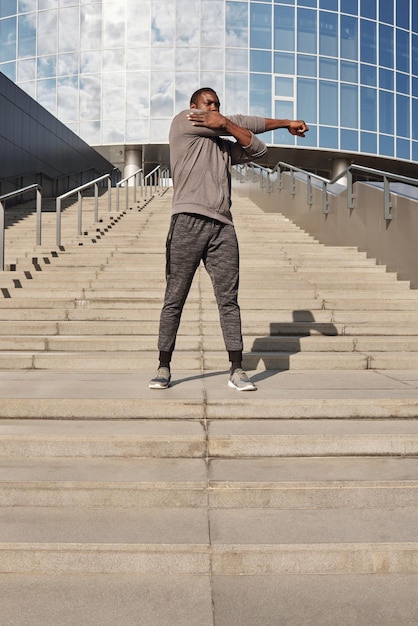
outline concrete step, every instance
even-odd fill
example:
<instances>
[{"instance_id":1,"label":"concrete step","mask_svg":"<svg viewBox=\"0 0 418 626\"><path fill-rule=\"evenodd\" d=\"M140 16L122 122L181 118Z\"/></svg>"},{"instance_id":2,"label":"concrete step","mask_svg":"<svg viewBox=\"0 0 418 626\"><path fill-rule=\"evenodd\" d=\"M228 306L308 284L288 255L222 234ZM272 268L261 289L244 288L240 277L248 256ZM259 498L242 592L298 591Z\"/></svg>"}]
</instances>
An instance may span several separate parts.
<instances>
[{"instance_id":1,"label":"concrete step","mask_svg":"<svg viewBox=\"0 0 418 626\"><path fill-rule=\"evenodd\" d=\"M73 444L74 455L70 457L64 450L62 433L55 434L54 426L44 427L46 444L43 450L34 437L25 434L18 420L9 427L15 432L16 456L1 456L1 470L0 506L74 506L173 507L208 506L214 509L235 508L312 509L370 508L415 506L417 501L418 478L416 457L349 457L285 457L211 458L208 470L204 457L130 457L128 450L125 457L84 455L83 443L76 447L74 439L68 436L68 442ZM41 432L36 421L33 431ZM40 452L47 452L49 456L38 456Z\"/></svg>"},{"instance_id":2,"label":"concrete step","mask_svg":"<svg viewBox=\"0 0 418 626\"><path fill-rule=\"evenodd\" d=\"M205 508L96 508L50 507L45 509L30 507L4 507L0 524L3 541L0 545L0 572L77 573L118 573L225 574L229 575L271 573L362 574L384 572L403 574L418 574L416 560L418 545L415 541L418 507L380 508L378 521L374 509L314 510L226 509L210 511L211 546ZM380 538L379 542L374 541L377 532Z\"/></svg>"}]
</instances>

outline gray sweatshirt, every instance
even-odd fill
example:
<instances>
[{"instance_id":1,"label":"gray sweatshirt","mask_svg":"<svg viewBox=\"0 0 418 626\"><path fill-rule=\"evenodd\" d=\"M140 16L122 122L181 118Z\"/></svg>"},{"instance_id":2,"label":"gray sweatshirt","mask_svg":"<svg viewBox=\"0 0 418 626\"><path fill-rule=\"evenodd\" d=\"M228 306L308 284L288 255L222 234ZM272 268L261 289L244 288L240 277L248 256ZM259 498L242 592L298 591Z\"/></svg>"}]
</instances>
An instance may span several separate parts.
<instances>
[{"instance_id":1,"label":"gray sweatshirt","mask_svg":"<svg viewBox=\"0 0 418 626\"><path fill-rule=\"evenodd\" d=\"M237 142L221 137L226 132L195 126L186 117L189 109L178 114L172 121L169 137L171 169L174 189L172 213L192 213L214 218L224 223L232 224L231 205L231 165L248 162L263 156L267 151L266 144L253 134L250 145L244 148ZM258 134L265 131L265 118L254 116L234 115L226 116L236 124Z\"/></svg>"}]
</instances>

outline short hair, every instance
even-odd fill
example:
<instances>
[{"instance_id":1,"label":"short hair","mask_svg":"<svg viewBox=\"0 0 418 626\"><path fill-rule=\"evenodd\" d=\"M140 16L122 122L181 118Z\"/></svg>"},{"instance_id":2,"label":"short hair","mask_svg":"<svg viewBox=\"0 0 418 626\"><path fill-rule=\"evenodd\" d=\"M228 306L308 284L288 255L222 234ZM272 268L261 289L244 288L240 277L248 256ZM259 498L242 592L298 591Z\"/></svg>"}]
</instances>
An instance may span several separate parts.
<instances>
[{"instance_id":1,"label":"short hair","mask_svg":"<svg viewBox=\"0 0 418 626\"><path fill-rule=\"evenodd\" d=\"M216 91L212 88L208 87L204 87L195 91L192 95L190 99L190 105L193 104L197 105L197 101L200 95L205 92L210 92L216 95Z\"/></svg>"}]
</instances>

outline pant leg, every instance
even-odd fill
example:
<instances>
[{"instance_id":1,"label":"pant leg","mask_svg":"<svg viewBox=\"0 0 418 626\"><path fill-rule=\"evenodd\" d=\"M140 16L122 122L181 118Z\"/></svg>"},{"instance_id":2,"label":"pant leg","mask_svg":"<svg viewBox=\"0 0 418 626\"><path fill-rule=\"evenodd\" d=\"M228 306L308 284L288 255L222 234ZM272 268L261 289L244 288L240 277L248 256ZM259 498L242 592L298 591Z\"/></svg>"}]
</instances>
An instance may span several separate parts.
<instances>
[{"instance_id":1,"label":"pant leg","mask_svg":"<svg viewBox=\"0 0 418 626\"><path fill-rule=\"evenodd\" d=\"M213 231L204 259L205 266L211 278L219 310L220 322L227 351L242 351L243 347L240 308L238 302L239 272L239 249L235 229L232 225L222 224L217 224L213 226Z\"/></svg>"},{"instance_id":2,"label":"pant leg","mask_svg":"<svg viewBox=\"0 0 418 626\"><path fill-rule=\"evenodd\" d=\"M184 305L192 283L194 275L206 250L209 231L207 221L201 219L197 216L186 214L179 214L173 216L167 241L167 278L164 302L160 317L158 347L160 351L170 352L174 350L178 330Z\"/></svg>"}]
</instances>

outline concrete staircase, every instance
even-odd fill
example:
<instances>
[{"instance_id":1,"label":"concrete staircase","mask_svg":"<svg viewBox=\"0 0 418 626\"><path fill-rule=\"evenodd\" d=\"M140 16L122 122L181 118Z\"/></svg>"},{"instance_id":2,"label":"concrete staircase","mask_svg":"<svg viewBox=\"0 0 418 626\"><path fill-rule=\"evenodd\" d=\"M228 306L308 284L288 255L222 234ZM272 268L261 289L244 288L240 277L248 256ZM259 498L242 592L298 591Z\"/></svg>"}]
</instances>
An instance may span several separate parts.
<instances>
[{"instance_id":1,"label":"concrete staircase","mask_svg":"<svg viewBox=\"0 0 418 626\"><path fill-rule=\"evenodd\" d=\"M131 204L127 211L107 213L104 197L100 224L93 223L93 210L86 198L84 236L76 237L76 208L69 206L63 214L64 246L55 249L55 215L45 213L43 247L33 249L34 219L30 215L7 229L6 262L13 270L0 275L0 407L0 583L2 625L213 625L353 625L418 624L418 342L417 293L355 249L324 247L279 214L265 214L248 200L236 199L234 215L241 247L241 304L246 347L245 364L260 387L256 393L240 394L227 388L227 363L210 281L202 268L198 271L184 313L173 364L173 386L167 391L148 390L148 381L157 366L156 338L164 288L164 246L170 213L171 191Z\"/></svg>"}]
</instances>

